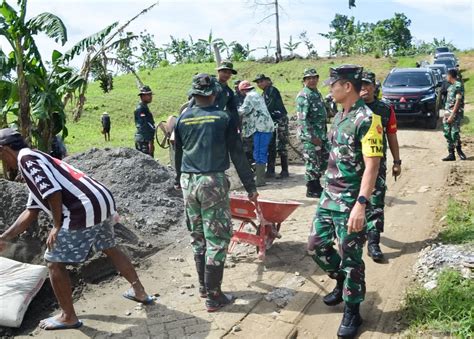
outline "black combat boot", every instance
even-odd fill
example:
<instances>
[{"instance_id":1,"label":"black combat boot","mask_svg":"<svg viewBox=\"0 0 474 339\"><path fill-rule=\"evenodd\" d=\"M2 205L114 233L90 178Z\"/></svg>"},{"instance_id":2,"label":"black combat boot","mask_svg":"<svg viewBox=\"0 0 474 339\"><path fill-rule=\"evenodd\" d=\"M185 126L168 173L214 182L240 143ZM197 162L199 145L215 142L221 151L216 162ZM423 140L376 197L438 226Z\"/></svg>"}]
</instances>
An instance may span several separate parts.
<instances>
[{"instance_id":1,"label":"black combat boot","mask_svg":"<svg viewBox=\"0 0 474 339\"><path fill-rule=\"evenodd\" d=\"M462 150L462 146L460 142L459 141L457 147L456 145L456 150L458 155L461 160L466 160L467 158L463 151Z\"/></svg>"},{"instance_id":2,"label":"black combat boot","mask_svg":"<svg viewBox=\"0 0 474 339\"><path fill-rule=\"evenodd\" d=\"M201 298L205 298L207 297L207 293L205 285L205 255L200 255L196 254L194 257L196 267L197 275L198 273L199 289L199 294Z\"/></svg>"},{"instance_id":3,"label":"black combat boot","mask_svg":"<svg viewBox=\"0 0 474 339\"><path fill-rule=\"evenodd\" d=\"M372 230L367 233L368 241L368 255L372 258L374 262L381 262L383 259L383 254L381 250L379 245L380 243L380 232L376 230Z\"/></svg>"},{"instance_id":4,"label":"black combat boot","mask_svg":"<svg viewBox=\"0 0 474 339\"><path fill-rule=\"evenodd\" d=\"M446 157L441 160L443 161L455 161L456 159L454 152L454 148L450 148L449 151L449 155Z\"/></svg>"},{"instance_id":5,"label":"black combat boot","mask_svg":"<svg viewBox=\"0 0 474 339\"><path fill-rule=\"evenodd\" d=\"M282 168L280 175L276 178L278 179L282 179L290 177L289 176L288 161L288 157L287 155L283 155L279 158L281 158L281 170Z\"/></svg>"},{"instance_id":6,"label":"black combat boot","mask_svg":"<svg viewBox=\"0 0 474 339\"><path fill-rule=\"evenodd\" d=\"M352 338L356 337L359 328L363 322L359 312L359 304L354 304L346 303L344 309L343 318L339 328L337 334L339 338Z\"/></svg>"},{"instance_id":7,"label":"black combat boot","mask_svg":"<svg viewBox=\"0 0 474 339\"><path fill-rule=\"evenodd\" d=\"M334 306L337 305L343 301L342 294L343 296L343 290L344 278L338 278L336 281L336 285L332 292L331 292L324 297L323 296L323 301L326 305L330 306Z\"/></svg>"},{"instance_id":8,"label":"black combat boot","mask_svg":"<svg viewBox=\"0 0 474 339\"><path fill-rule=\"evenodd\" d=\"M223 274L224 267L223 264L218 266L205 265L205 282L207 294L206 304L206 308L208 312L214 312L228 304L232 303L233 299L233 296L222 293L221 289L221 285Z\"/></svg>"},{"instance_id":9,"label":"black combat boot","mask_svg":"<svg viewBox=\"0 0 474 339\"><path fill-rule=\"evenodd\" d=\"M323 188L321 187L319 179L315 180L312 180L307 182L306 187L307 185L307 190L306 197L313 198L319 198L323 190Z\"/></svg>"},{"instance_id":10,"label":"black combat boot","mask_svg":"<svg viewBox=\"0 0 474 339\"><path fill-rule=\"evenodd\" d=\"M272 152L269 152L268 157L265 176L267 178L275 178L275 168L276 154Z\"/></svg>"}]
</instances>

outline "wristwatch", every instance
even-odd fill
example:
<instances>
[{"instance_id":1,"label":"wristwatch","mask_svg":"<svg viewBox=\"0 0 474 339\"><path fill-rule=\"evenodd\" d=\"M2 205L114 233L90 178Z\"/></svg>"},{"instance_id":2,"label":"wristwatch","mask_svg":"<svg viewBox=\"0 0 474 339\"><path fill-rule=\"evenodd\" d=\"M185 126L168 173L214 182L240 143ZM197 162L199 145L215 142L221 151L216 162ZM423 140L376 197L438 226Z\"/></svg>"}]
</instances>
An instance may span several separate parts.
<instances>
[{"instance_id":1,"label":"wristwatch","mask_svg":"<svg viewBox=\"0 0 474 339\"><path fill-rule=\"evenodd\" d=\"M367 205L369 203L368 199L364 196L360 196L357 198L357 202L358 202L363 205Z\"/></svg>"},{"instance_id":2,"label":"wristwatch","mask_svg":"<svg viewBox=\"0 0 474 339\"><path fill-rule=\"evenodd\" d=\"M394 165L398 165L401 166L402 162L402 160L394 160L393 163Z\"/></svg>"}]
</instances>

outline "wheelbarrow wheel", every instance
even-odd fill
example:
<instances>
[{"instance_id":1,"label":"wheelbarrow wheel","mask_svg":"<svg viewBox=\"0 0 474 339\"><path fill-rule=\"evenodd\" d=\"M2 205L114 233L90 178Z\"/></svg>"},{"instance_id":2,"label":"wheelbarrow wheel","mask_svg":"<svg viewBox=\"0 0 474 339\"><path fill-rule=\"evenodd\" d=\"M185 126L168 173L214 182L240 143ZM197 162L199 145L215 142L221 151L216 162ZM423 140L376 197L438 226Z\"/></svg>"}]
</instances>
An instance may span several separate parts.
<instances>
[{"instance_id":1,"label":"wheelbarrow wheel","mask_svg":"<svg viewBox=\"0 0 474 339\"><path fill-rule=\"evenodd\" d=\"M165 149L169 148L169 140L170 136L166 129L166 121L161 121L158 125L155 132L155 138L159 147L163 149Z\"/></svg>"}]
</instances>

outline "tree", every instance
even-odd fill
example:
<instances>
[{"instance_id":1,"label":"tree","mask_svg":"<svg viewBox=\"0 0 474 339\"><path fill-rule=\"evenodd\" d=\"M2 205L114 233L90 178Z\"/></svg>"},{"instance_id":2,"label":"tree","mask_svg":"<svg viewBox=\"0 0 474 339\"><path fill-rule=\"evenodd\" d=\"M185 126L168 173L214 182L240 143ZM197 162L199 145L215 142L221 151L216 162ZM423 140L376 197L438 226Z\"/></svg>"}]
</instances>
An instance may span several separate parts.
<instances>
[{"instance_id":1,"label":"tree","mask_svg":"<svg viewBox=\"0 0 474 339\"><path fill-rule=\"evenodd\" d=\"M279 19L280 21L280 16L279 12L280 8L278 0L254 0L254 6L255 8L259 7L263 7L265 11L272 11L268 15L258 22L259 24L272 17L273 15L275 18L276 42L276 54L275 52L276 63L282 60L281 40L280 37L280 26Z\"/></svg>"},{"instance_id":2,"label":"tree","mask_svg":"<svg viewBox=\"0 0 474 339\"><path fill-rule=\"evenodd\" d=\"M162 60L166 58L166 53L163 49L156 46L153 35L149 33L145 30L146 31L141 32L139 38L140 38L139 47L141 54L139 58L139 69L153 69L157 68Z\"/></svg>"},{"instance_id":3,"label":"tree","mask_svg":"<svg viewBox=\"0 0 474 339\"><path fill-rule=\"evenodd\" d=\"M101 84L101 88L106 92L111 90L113 86L113 78L109 70L109 66L125 67L134 75L139 85L143 84L131 65L125 63L113 54L122 46L130 46L131 42L139 37L135 35L128 35L124 37L120 35L128 25L139 17L152 9L158 3L155 3L144 9L121 26L119 26L119 22L115 22L98 32L90 36L83 39L74 45L62 58L66 63L86 51L86 54L80 72L82 77L87 80L93 74L95 79L99 80ZM78 99L73 114L74 121L78 121L81 117L86 98L87 84L81 87Z\"/></svg>"},{"instance_id":4,"label":"tree","mask_svg":"<svg viewBox=\"0 0 474 339\"><path fill-rule=\"evenodd\" d=\"M266 58L268 58L270 55L270 51L275 49L275 46L272 45L272 41L270 40L267 45L264 46L259 48L260 49L261 49L265 50L266 54Z\"/></svg>"},{"instance_id":5,"label":"tree","mask_svg":"<svg viewBox=\"0 0 474 339\"><path fill-rule=\"evenodd\" d=\"M27 75L30 71L44 76L46 70L35 42L34 35L44 32L47 36L64 45L67 40L67 33L64 24L60 18L50 13L42 13L26 21L27 4L27 0L18 0L19 13L4 0L0 7L0 36L4 37L12 49L12 54L11 63L15 65L16 80L14 85L18 94L18 100L19 128L22 135L29 140L31 135L30 100L30 90L28 82Z\"/></svg>"},{"instance_id":6,"label":"tree","mask_svg":"<svg viewBox=\"0 0 474 339\"><path fill-rule=\"evenodd\" d=\"M294 51L297 49L301 42L293 42L292 37L290 34L289 42L284 44L284 48L290 52L290 56L292 56L294 55Z\"/></svg>"},{"instance_id":7,"label":"tree","mask_svg":"<svg viewBox=\"0 0 474 339\"><path fill-rule=\"evenodd\" d=\"M314 45L309 38L306 31L304 31L300 33L299 36L300 41L304 44L308 51L307 56L308 58L313 57L318 57L317 52L314 48Z\"/></svg>"}]
</instances>

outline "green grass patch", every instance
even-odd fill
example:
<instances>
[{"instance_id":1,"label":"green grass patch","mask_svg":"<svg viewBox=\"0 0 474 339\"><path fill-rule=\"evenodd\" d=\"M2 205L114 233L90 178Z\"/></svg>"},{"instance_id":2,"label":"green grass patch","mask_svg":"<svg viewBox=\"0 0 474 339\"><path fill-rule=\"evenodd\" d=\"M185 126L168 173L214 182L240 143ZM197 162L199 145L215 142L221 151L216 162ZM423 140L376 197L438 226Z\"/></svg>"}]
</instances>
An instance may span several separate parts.
<instances>
[{"instance_id":1,"label":"green grass patch","mask_svg":"<svg viewBox=\"0 0 474 339\"><path fill-rule=\"evenodd\" d=\"M442 335L452 335L464 338L470 338L474 333L474 280L463 278L457 271L447 270L440 274L438 281L438 285L435 289L428 291L423 288L419 287L413 289L408 292L405 302L405 308L403 312L405 318L410 324L409 331L417 336L419 330L425 333L438 332Z\"/></svg>"},{"instance_id":2,"label":"green grass patch","mask_svg":"<svg viewBox=\"0 0 474 339\"><path fill-rule=\"evenodd\" d=\"M444 243L458 244L467 243L474 243L474 191L471 187L468 198L469 198L467 202L458 200L451 198L448 201L446 220L446 226L442 228L438 236L439 240Z\"/></svg>"}]
</instances>

